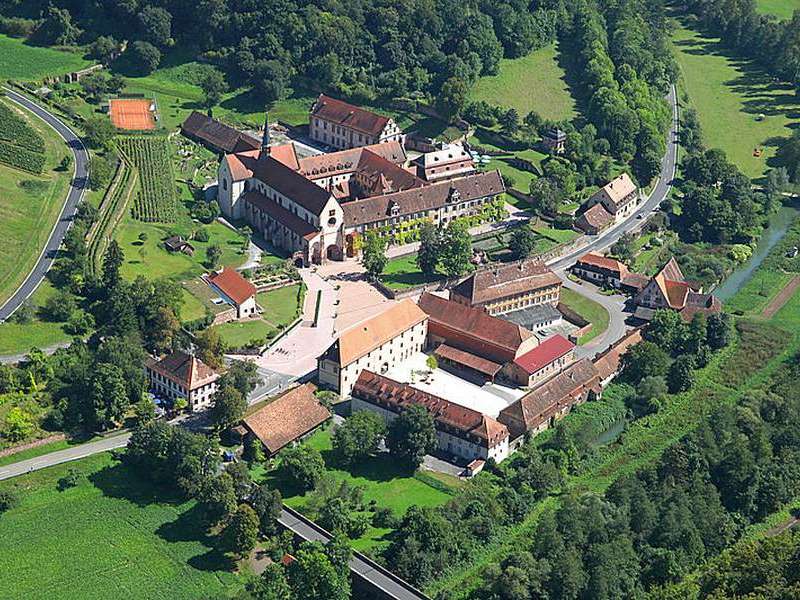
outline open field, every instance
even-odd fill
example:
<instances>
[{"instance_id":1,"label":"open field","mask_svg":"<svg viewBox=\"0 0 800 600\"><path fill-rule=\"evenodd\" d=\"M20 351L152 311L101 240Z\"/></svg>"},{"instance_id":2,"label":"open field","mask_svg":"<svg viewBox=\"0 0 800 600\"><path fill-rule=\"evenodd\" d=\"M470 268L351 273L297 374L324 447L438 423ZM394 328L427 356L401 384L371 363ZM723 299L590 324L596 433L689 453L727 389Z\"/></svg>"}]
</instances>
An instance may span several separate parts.
<instances>
[{"instance_id":1,"label":"open field","mask_svg":"<svg viewBox=\"0 0 800 600\"><path fill-rule=\"evenodd\" d=\"M723 149L731 160L749 177L756 178L763 176L781 138L789 136L792 131L789 125L800 117L800 103L790 86L774 82L772 77L760 69L751 61L734 57L717 39L708 37L690 28L690 19L686 18L677 23L672 38L676 56L681 69L683 81L692 106L698 110L704 141L707 146ZM754 148L765 148L760 158L753 155ZM765 118L759 122L758 117L763 114Z\"/></svg>"},{"instance_id":2,"label":"open field","mask_svg":"<svg viewBox=\"0 0 800 600\"><path fill-rule=\"evenodd\" d=\"M435 281L444 277L440 275L428 276L422 273L416 263L416 254L401 257L389 259L380 280L391 289L399 290Z\"/></svg>"},{"instance_id":3,"label":"open field","mask_svg":"<svg viewBox=\"0 0 800 600\"><path fill-rule=\"evenodd\" d=\"M35 175L0 164L0 265L0 303L8 299L23 281L39 256L61 211L72 172L72 168L65 172L55 170L58 164L68 151L61 138L50 128L41 121L6 100L2 102L12 107L16 114L22 115L44 140L46 159L43 175Z\"/></svg>"},{"instance_id":4,"label":"open field","mask_svg":"<svg viewBox=\"0 0 800 600\"><path fill-rule=\"evenodd\" d=\"M533 109L545 119L558 120L570 120L576 116L575 104L565 80L565 72L558 63L558 53L554 44L533 52L522 58L501 60L498 74L481 77L473 88L470 97L473 101L484 100L492 104L515 108L522 118Z\"/></svg>"},{"instance_id":5,"label":"open field","mask_svg":"<svg viewBox=\"0 0 800 600\"><path fill-rule=\"evenodd\" d=\"M221 340L230 348L237 348L244 347L252 341L256 341L260 345L267 337L275 334L276 330L263 320L259 319L252 319L243 321L234 321L214 326L213 328L219 335Z\"/></svg>"},{"instance_id":6,"label":"open field","mask_svg":"<svg viewBox=\"0 0 800 600\"><path fill-rule=\"evenodd\" d=\"M10 320L0 324L0 356L5 355L27 353L33 347L42 348L69 341L72 337L64 331L63 324L45 320L37 316L32 322L25 324L18 324ZM32 306L38 311L56 291L46 278L39 286L29 300Z\"/></svg>"},{"instance_id":7,"label":"open field","mask_svg":"<svg viewBox=\"0 0 800 600\"><path fill-rule=\"evenodd\" d=\"M590 299L585 297L570 289L566 288L561 288L560 302L567 306L580 315L587 321L593 324L590 331L580 338L579 343L584 344L590 341L603 333L608 327L610 317L607 310L600 304Z\"/></svg>"},{"instance_id":8,"label":"open field","mask_svg":"<svg viewBox=\"0 0 800 600\"><path fill-rule=\"evenodd\" d=\"M33 599L135 597L182 599L217 597L237 586L237 578L227 571L225 561L211 546L193 502L173 501L105 453L0 483L0 489L17 488L21 504L4 514L0 522L0 579L5 597ZM58 492L57 480L74 467L82 474L79 486Z\"/></svg>"},{"instance_id":9,"label":"open field","mask_svg":"<svg viewBox=\"0 0 800 600\"><path fill-rule=\"evenodd\" d=\"M257 294L257 302L263 310L262 317L277 327L283 327L289 324L296 318L298 309L298 295L300 291L300 284L279 288L279 289Z\"/></svg>"},{"instance_id":10,"label":"open field","mask_svg":"<svg viewBox=\"0 0 800 600\"><path fill-rule=\"evenodd\" d=\"M780 19L790 19L795 10L800 10L800 0L756 0L755 3L758 11L764 14L769 14L774 15Z\"/></svg>"},{"instance_id":11,"label":"open field","mask_svg":"<svg viewBox=\"0 0 800 600\"><path fill-rule=\"evenodd\" d=\"M0 79L37 80L49 75L58 75L66 73L88 66L89 62L76 53L29 45L24 40L0 34Z\"/></svg>"},{"instance_id":12,"label":"open field","mask_svg":"<svg viewBox=\"0 0 800 600\"><path fill-rule=\"evenodd\" d=\"M450 478L431 478L436 480L436 487L427 484L428 475L425 471L419 478L398 469L395 461L386 453L365 461L347 470L338 467L332 452L331 430L319 430L305 442L321 452L327 467L326 472L337 481L347 481L350 485L364 486L364 504L374 500L378 507L390 508L397 517L402 517L406 510L413 505L424 507L441 505L449 499L451 495L438 488L451 484ZM385 537L392 530L375 528L370 526L364 536L353 542L352 546L358 550L374 550L378 547L387 543ZM293 494L283 486L284 497L287 505L302 511L308 496ZM273 478L276 483L281 486L280 480Z\"/></svg>"}]
</instances>

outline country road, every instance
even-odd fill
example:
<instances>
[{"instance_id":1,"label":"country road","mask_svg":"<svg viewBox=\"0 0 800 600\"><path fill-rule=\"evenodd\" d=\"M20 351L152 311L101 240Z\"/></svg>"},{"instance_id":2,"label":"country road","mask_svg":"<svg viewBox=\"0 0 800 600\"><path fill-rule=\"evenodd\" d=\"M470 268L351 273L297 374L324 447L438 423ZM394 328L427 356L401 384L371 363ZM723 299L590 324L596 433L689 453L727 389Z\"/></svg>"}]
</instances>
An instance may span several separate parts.
<instances>
[{"instance_id":1,"label":"country road","mask_svg":"<svg viewBox=\"0 0 800 600\"><path fill-rule=\"evenodd\" d=\"M62 241L74 218L78 205L82 199L88 182L89 157L86 148L75 132L58 118L44 108L24 96L6 88L4 92L9 99L33 113L55 130L72 150L74 157L74 175L60 215L33 269L15 292L0 308L0 322L5 321L30 297L42 281L52 265Z\"/></svg>"}]
</instances>

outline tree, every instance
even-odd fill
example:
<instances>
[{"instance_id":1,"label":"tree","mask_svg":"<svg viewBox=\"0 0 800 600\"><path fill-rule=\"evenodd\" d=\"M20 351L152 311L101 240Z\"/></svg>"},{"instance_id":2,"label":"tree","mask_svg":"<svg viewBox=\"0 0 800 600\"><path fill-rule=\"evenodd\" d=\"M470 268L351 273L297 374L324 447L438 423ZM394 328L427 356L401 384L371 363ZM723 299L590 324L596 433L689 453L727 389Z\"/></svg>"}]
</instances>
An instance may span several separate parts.
<instances>
[{"instance_id":1,"label":"tree","mask_svg":"<svg viewBox=\"0 0 800 600\"><path fill-rule=\"evenodd\" d=\"M264 102L269 103L283 99L287 94L290 81L290 71L288 66L281 60L260 60L255 62L253 72L252 79L255 89L261 96Z\"/></svg>"},{"instance_id":2,"label":"tree","mask_svg":"<svg viewBox=\"0 0 800 600\"><path fill-rule=\"evenodd\" d=\"M368 275L373 279L377 279L382 273L388 261L386 254L387 242L374 231L369 231L366 235L366 240L362 252L362 262Z\"/></svg>"},{"instance_id":3,"label":"tree","mask_svg":"<svg viewBox=\"0 0 800 600\"><path fill-rule=\"evenodd\" d=\"M65 322L69 320L72 315L77 309L77 305L74 296L65 290L58 290L55 294L49 297L45 303L44 307L44 311L49 319L58 322Z\"/></svg>"},{"instance_id":4,"label":"tree","mask_svg":"<svg viewBox=\"0 0 800 600\"><path fill-rule=\"evenodd\" d=\"M667 376L667 384L671 393L679 393L690 389L694 382L694 378L695 360L693 356L686 354L682 354L675 359L669 369Z\"/></svg>"},{"instance_id":5,"label":"tree","mask_svg":"<svg viewBox=\"0 0 800 600\"><path fill-rule=\"evenodd\" d=\"M108 293L116 287L119 283L121 278L120 269L124 261L124 254L119 244L116 240L112 240L109 244L103 256L103 262L102 281Z\"/></svg>"},{"instance_id":6,"label":"tree","mask_svg":"<svg viewBox=\"0 0 800 600\"><path fill-rule=\"evenodd\" d=\"M89 179L88 183L91 190L102 190L107 186L113 176L114 166L106 158L99 156L95 156L90 159L89 170Z\"/></svg>"},{"instance_id":7,"label":"tree","mask_svg":"<svg viewBox=\"0 0 800 600\"><path fill-rule=\"evenodd\" d=\"M285 477L294 485L301 490L305 491L313 488L322 475L325 469L325 464L319 451L304 445L287 448L281 452L280 468Z\"/></svg>"},{"instance_id":8,"label":"tree","mask_svg":"<svg viewBox=\"0 0 800 600\"><path fill-rule=\"evenodd\" d=\"M277 520L281 514L282 506L282 499L279 491L269 488L266 484L262 484L255 489L251 495L250 502L257 515L258 515L261 533L266 536L273 535L277 530Z\"/></svg>"},{"instance_id":9,"label":"tree","mask_svg":"<svg viewBox=\"0 0 800 600\"><path fill-rule=\"evenodd\" d=\"M432 415L422 406L413 404L397 416L389 425L386 437L386 444L391 454L412 470L417 468L422 462L425 455L434 451L437 446L436 431Z\"/></svg>"},{"instance_id":10,"label":"tree","mask_svg":"<svg viewBox=\"0 0 800 600\"><path fill-rule=\"evenodd\" d=\"M58 170L64 172L68 171L72 164L72 154L68 154L63 157L58 166Z\"/></svg>"},{"instance_id":11,"label":"tree","mask_svg":"<svg viewBox=\"0 0 800 600\"><path fill-rule=\"evenodd\" d=\"M160 51L157 47L150 43L145 41L135 41L125 53L128 63L134 67L135 71L142 75L147 75L153 72L159 66L162 56Z\"/></svg>"},{"instance_id":12,"label":"tree","mask_svg":"<svg viewBox=\"0 0 800 600\"><path fill-rule=\"evenodd\" d=\"M670 354L674 354L682 348L688 333L687 325L679 313L669 309L659 309L655 313L648 328L644 332L645 339L655 343L666 352Z\"/></svg>"},{"instance_id":13,"label":"tree","mask_svg":"<svg viewBox=\"0 0 800 600\"><path fill-rule=\"evenodd\" d=\"M665 375L670 365L669 355L655 343L648 341L643 341L631 347L621 358L621 375L624 380L636 384L646 377L656 377Z\"/></svg>"},{"instance_id":14,"label":"tree","mask_svg":"<svg viewBox=\"0 0 800 600\"><path fill-rule=\"evenodd\" d=\"M265 457L262 442L255 436L251 435L247 435L244 444L242 458L251 465L257 464L264 461Z\"/></svg>"},{"instance_id":15,"label":"tree","mask_svg":"<svg viewBox=\"0 0 800 600\"><path fill-rule=\"evenodd\" d=\"M709 316L707 320L707 343L713 349L721 349L729 344L733 335L732 318L726 313L716 313Z\"/></svg>"},{"instance_id":16,"label":"tree","mask_svg":"<svg viewBox=\"0 0 800 600\"><path fill-rule=\"evenodd\" d=\"M373 412L367 411L361 411L355 413L342 424L336 427L332 436L332 445L335 452L344 464L353 464L368 457L378 451L379 445L386 433L386 427L382 418Z\"/></svg>"},{"instance_id":17,"label":"tree","mask_svg":"<svg viewBox=\"0 0 800 600\"><path fill-rule=\"evenodd\" d=\"M416 259L417 265L423 273L429 276L435 274L438 263L441 250L441 242L439 230L432 222L426 221L420 226L419 233L420 247Z\"/></svg>"},{"instance_id":18,"label":"tree","mask_svg":"<svg viewBox=\"0 0 800 600\"><path fill-rule=\"evenodd\" d=\"M86 413L87 423L92 428L102 430L110 428L121 421L128 404L126 386L122 370L115 365L107 363L99 363L94 366L94 372L90 386L89 402Z\"/></svg>"},{"instance_id":19,"label":"tree","mask_svg":"<svg viewBox=\"0 0 800 600\"><path fill-rule=\"evenodd\" d=\"M534 205L538 213L542 215L554 216L558 214L558 210L564 197L564 192L555 181L548 177L541 177L531 181L529 188L530 194L533 198Z\"/></svg>"},{"instance_id":20,"label":"tree","mask_svg":"<svg viewBox=\"0 0 800 600\"><path fill-rule=\"evenodd\" d=\"M84 134L83 139L93 148L105 148L116 133L115 127L107 117L101 117L91 117L85 120L83 124ZM92 166L90 163L90 177Z\"/></svg>"},{"instance_id":21,"label":"tree","mask_svg":"<svg viewBox=\"0 0 800 600\"><path fill-rule=\"evenodd\" d=\"M303 542L295 554L295 559L287 568L287 578L297 600L318 600L323 598L327 600L348 600L350 596L350 584L348 568L346 562L342 565L339 558L332 555L332 551L342 548L341 544L331 547L335 540L323 547L319 542Z\"/></svg>"},{"instance_id":22,"label":"tree","mask_svg":"<svg viewBox=\"0 0 800 600\"><path fill-rule=\"evenodd\" d=\"M199 489L198 502L208 523L213 525L221 522L236 509L237 501L233 481L229 473L223 472L204 481Z\"/></svg>"},{"instance_id":23,"label":"tree","mask_svg":"<svg viewBox=\"0 0 800 600\"><path fill-rule=\"evenodd\" d=\"M8 412L5 417L2 433L5 438L12 442L18 442L23 440L32 434L36 427L32 415L20 407L13 407Z\"/></svg>"},{"instance_id":24,"label":"tree","mask_svg":"<svg viewBox=\"0 0 800 600\"><path fill-rule=\"evenodd\" d=\"M458 120L463 112L467 102L469 91L468 87L464 80L458 77L451 77L444 82L439 94L436 99L436 107L442 118L452 123Z\"/></svg>"},{"instance_id":25,"label":"tree","mask_svg":"<svg viewBox=\"0 0 800 600\"><path fill-rule=\"evenodd\" d=\"M522 259L529 257L535 249L536 243L536 236L529 226L524 225L513 230L509 243L509 248L512 252L515 258Z\"/></svg>"},{"instance_id":26,"label":"tree","mask_svg":"<svg viewBox=\"0 0 800 600\"><path fill-rule=\"evenodd\" d=\"M255 547L258 540L259 528L259 519L252 507L246 504L240 504L238 508L225 528L222 538L223 547L228 551L240 557L247 556Z\"/></svg>"},{"instance_id":27,"label":"tree","mask_svg":"<svg viewBox=\"0 0 800 600\"><path fill-rule=\"evenodd\" d=\"M206 264L209 269L216 269L222 256L223 252L222 248L217 244L212 244L207 248L206 253L207 257Z\"/></svg>"},{"instance_id":28,"label":"tree","mask_svg":"<svg viewBox=\"0 0 800 600\"><path fill-rule=\"evenodd\" d=\"M631 397L631 407L635 415L639 417L655 412L659 409L668 392L668 388L664 377L658 376L646 376L639 383L636 390L636 394Z\"/></svg>"},{"instance_id":29,"label":"tree","mask_svg":"<svg viewBox=\"0 0 800 600\"><path fill-rule=\"evenodd\" d=\"M14 489L4 489L0 491L0 514L12 509L19 503L19 497Z\"/></svg>"},{"instance_id":30,"label":"tree","mask_svg":"<svg viewBox=\"0 0 800 600\"><path fill-rule=\"evenodd\" d=\"M247 402L244 396L235 388L231 385L223 385L217 389L214 395L214 402L209 412L209 418L217 431L223 431L236 424L242 418L247 407Z\"/></svg>"},{"instance_id":31,"label":"tree","mask_svg":"<svg viewBox=\"0 0 800 600\"><path fill-rule=\"evenodd\" d=\"M44 18L37 28L32 37L38 42L45 45L68 45L75 44L82 31L77 25L73 23L71 13L65 8L57 8L50 5L44 14Z\"/></svg>"},{"instance_id":32,"label":"tree","mask_svg":"<svg viewBox=\"0 0 800 600\"><path fill-rule=\"evenodd\" d=\"M433 371L437 369L439 365L437 358L432 354L426 358L426 366L429 370Z\"/></svg>"},{"instance_id":33,"label":"tree","mask_svg":"<svg viewBox=\"0 0 800 600\"><path fill-rule=\"evenodd\" d=\"M228 369L222 377L219 383L220 387L225 385L229 385L235 388L245 398L249 397L250 393L253 391L260 380L256 363L252 361L242 360L234 360L229 364Z\"/></svg>"},{"instance_id":34,"label":"tree","mask_svg":"<svg viewBox=\"0 0 800 600\"><path fill-rule=\"evenodd\" d=\"M97 37L91 45L90 54L103 64L106 65L110 63L119 46L116 40L110 36L101 36L103 35Z\"/></svg>"},{"instance_id":35,"label":"tree","mask_svg":"<svg viewBox=\"0 0 800 600\"><path fill-rule=\"evenodd\" d=\"M213 67L204 72L199 84L204 93L206 106L211 107L219 103L227 87L223 73Z\"/></svg>"},{"instance_id":36,"label":"tree","mask_svg":"<svg viewBox=\"0 0 800 600\"><path fill-rule=\"evenodd\" d=\"M450 222L444 232L442 241L441 262L442 268L444 272L448 277L459 276L467 272L471 266L472 251L471 238L465 222L455 220Z\"/></svg>"},{"instance_id":37,"label":"tree","mask_svg":"<svg viewBox=\"0 0 800 600\"><path fill-rule=\"evenodd\" d=\"M621 236L611 247L611 253L624 263L630 264L634 256L634 238L633 234L627 233Z\"/></svg>"},{"instance_id":38,"label":"tree","mask_svg":"<svg viewBox=\"0 0 800 600\"><path fill-rule=\"evenodd\" d=\"M138 23L142 39L158 47L164 47L170 45L172 41L171 37L172 17L168 11L160 7L149 5L145 5L138 15Z\"/></svg>"},{"instance_id":39,"label":"tree","mask_svg":"<svg viewBox=\"0 0 800 600\"><path fill-rule=\"evenodd\" d=\"M197 357L204 363L213 368L221 368L223 364L222 358L226 348L217 330L211 328L207 328L199 333L195 338L195 344Z\"/></svg>"},{"instance_id":40,"label":"tree","mask_svg":"<svg viewBox=\"0 0 800 600\"><path fill-rule=\"evenodd\" d=\"M502 113L499 120L503 133L512 136L518 132L520 124L519 114L514 108L510 108Z\"/></svg>"},{"instance_id":41,"label":"tree","mask_svg":"<svg viewBox=\"0 0 800 600\"><path fill-rule=\"evenodd\" d=\"M257 582L253 585L253 590L248 586L248 590L253 592L258 600L295 600L294 594L287 580L285 571L283 565L279 563L270 563L262 573Z\"/></svg>"}]
</instances>

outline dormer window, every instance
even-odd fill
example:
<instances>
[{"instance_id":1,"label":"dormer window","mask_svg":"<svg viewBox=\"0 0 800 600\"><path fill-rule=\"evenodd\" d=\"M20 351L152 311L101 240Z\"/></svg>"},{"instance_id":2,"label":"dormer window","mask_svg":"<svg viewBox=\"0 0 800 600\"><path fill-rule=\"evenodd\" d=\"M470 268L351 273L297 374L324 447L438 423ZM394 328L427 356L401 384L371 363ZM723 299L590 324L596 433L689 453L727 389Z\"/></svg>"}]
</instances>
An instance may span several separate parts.
<instances>
[{"instance_id":1,"label":"dormer window","mask_svg":"<svg viewBox=\"0 0 800 600\"><path fill-rule=\"evenodd\" d=\"M395 201L394 200L390 200L388 207L388 214L393 215L391 216L396 216L400 214L400 208L399 204Z\"/></svg>"},{"instance_id":2,"label":"dormer window","mask_svg":"<svg viewBox=\"0 0 800 600\"><path fill-rule=\"evenodd\" d=\"M459 202L461 198L460 193L456 188L452 187L451 187L447 201L450 202Z\"/></svg>"}]
</instances>

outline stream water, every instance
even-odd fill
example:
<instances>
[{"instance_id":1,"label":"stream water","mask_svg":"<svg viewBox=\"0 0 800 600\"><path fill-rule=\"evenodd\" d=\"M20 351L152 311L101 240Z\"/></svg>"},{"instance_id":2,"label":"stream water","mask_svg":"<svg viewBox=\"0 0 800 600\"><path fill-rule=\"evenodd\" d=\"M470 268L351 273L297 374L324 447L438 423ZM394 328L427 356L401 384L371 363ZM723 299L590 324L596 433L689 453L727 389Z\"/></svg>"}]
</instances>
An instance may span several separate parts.
<instances>
[{"instance_id":1,"label":"stream water","mask_svg":"<svg viewBox=\"0 0 800 600\"><path fill-rule=\"evenodd\" d=\"M733 271L713 292L715 296L724 301L734 296L751 277L772 249L784 236L796 217L800 214L800 209L796 206L783 206L770 217L769 224L763 233L752 256L744 263Z\"/></svg>"}]
</instances>

